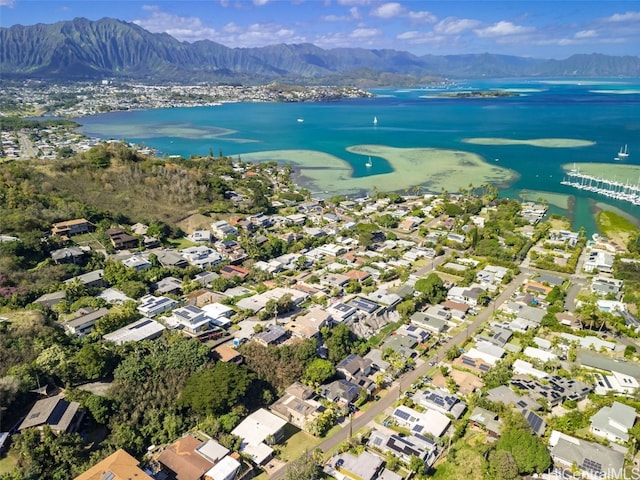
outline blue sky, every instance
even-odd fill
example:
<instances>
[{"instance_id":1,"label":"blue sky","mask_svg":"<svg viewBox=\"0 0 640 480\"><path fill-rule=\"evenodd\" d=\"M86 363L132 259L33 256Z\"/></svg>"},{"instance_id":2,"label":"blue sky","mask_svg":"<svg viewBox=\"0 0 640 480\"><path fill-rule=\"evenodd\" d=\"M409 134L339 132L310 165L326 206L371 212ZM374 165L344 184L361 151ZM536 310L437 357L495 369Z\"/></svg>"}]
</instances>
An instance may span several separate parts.
<instances>
[{"instance_id":1,"label":"blue sky","mask_svg":"<svg viewBox=\"0 0 640 480\"><path fill-rule=\"evenodd\" d=\"M616 55L640 55L640 1L535 1L515 0L503 1L406 0L402 1L362 0L174 0L170 1L36 0L0 0L0 26L7 27L16 24L52 23L77 17L84 17L94 20L104 17L111 17L135 23L153 32L165 32L180 40L191 42L202 39L209 39L231 47L251 47L282 43L312 43L324 48L353 47L406 50L416 54L456 54L485 52L546 58L565 58L575 53L602 53Z\"/></svg>"}]
</instances>

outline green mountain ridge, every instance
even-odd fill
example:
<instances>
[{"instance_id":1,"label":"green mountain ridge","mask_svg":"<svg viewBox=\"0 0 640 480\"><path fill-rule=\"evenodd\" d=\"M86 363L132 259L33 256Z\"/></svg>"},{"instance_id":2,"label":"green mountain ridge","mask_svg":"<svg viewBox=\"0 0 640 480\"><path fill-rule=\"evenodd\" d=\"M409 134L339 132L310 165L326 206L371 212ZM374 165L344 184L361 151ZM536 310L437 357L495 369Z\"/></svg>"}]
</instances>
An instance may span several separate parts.
<instances>
[{"instance_id":1,"label":"green mountain ridge","mask_svg":"<svg viewBox=\"0 0 640 480\"><path fill-rule=\"evenodd\" d=\"M52 24L20 25L0 29L0 76L9 79L39 79L51 81L88 80L111 78L163 83L212 82L261 83L277 80L318 83L330 78L334 83L357 83L360 79L379 84L384 77L419 82L425 78L442 77L456 78L469 77L567 76L572 77L640 76L640 58L632 56L617 57L598 54L575 55L563 60L547 60L486 53L442 56L432 55L417 56L408 52L386 49L338 48L326 50L311 44L279 44L256 48L230 48L210 40L203 40L191 43L180 41L165 33L152 33L135 24L109 18L93 21L82 18ZM363 71L367 74L365 80L358 77Z\"/></svg>"}]
</instances>

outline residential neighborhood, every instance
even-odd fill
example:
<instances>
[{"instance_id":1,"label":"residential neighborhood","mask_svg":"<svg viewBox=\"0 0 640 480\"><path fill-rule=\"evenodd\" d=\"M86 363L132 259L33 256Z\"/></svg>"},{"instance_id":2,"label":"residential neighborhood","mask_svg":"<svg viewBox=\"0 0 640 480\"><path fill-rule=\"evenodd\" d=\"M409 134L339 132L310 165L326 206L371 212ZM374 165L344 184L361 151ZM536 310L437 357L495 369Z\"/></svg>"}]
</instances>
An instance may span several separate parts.
<instances>
[{"instance_id":1,"label":"residential neighborhood","mask_svg":"<svg viewBox=\"0 0 640 480\"><path fill-rule=\"evenodd\" d=\"M39 315L50 340L34 359L33 370L3 369L0 379L25 385L2 390L0 446L6 461L15 461L29 430L53 437L30 436L31 445L78 433L94 442L87 448L104 454L74 468L75 478L233 479L246 478L285 478L292 466L312 462L318 475L340 479L464 478L465 465L485 465L472 478L553 478L553 472L569 471L580 478L629 478L616 475L637 465L637 398L640 375L636 339L640 330L636 306L638 259L623 246L603 237L571 232L563 218L546 216L546 206L484 195L389 194L327 200L284 196L286 186L274 189L272 210L250 215L198 214L177 238L161 237L154 226L63 217L42 234L58 244L47 261L70 275L20 309L4 303L0 332L12 336L29 311ZM240 176L250 176L256 167L250 164L233 165ZM23 241L7 230L2 246ZM278 169L270 166L269 178L277 178ZM46 366L54 373L35 377ZM514 446L523 444L535 459ZM149 411L136 405L148 401Z\"/></svg>"}]
</instances>

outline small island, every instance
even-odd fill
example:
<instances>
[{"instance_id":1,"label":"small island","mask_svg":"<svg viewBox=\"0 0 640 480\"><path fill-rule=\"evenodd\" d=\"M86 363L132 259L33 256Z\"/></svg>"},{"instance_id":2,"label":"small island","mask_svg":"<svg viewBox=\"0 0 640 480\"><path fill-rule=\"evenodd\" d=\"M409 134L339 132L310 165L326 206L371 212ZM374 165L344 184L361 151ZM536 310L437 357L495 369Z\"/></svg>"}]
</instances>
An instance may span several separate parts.
<instances>
[{"instance_id":1,"label":"small island","mask_svg":"<svg viewBox=\"0 0 640 480\"><path fill-rule=\"evenodd\" d=\"M494 98L509 97L520 96L520 94L515 92L502 90L473 90L475 91L470 91L450 92L432 95L428 96L431 97L462 98Z\"/></svg>"}]
</instances>

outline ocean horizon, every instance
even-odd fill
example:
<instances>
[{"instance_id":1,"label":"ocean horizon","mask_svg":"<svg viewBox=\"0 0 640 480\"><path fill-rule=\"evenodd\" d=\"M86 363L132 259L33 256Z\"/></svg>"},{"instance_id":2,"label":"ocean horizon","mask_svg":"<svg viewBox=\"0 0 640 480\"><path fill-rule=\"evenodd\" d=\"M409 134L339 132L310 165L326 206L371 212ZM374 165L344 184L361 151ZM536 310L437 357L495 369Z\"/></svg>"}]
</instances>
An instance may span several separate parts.
<instances>
[{"instance_id":1,"label":"ocean horizon","mask_svg":"<svg viewBox=\"0 0 640 480\"><path fill-rule=\"evenodd\" d=\"M608 180L634 186L640 184L640 79L501 79L460 81L445 88L390 88L370 90L376 97L317 103L227 103L217 106L114 112L76 119L85 135L105 139L117 139L153 147L162 155L203 156L213 152L253 161L273 160L294 165L298 182L317 196L370 194L374 189L382 191L437 193L488 183L497 184L502 197L544 199L552 211L569 217L574 228L585 227L590 234L596 231L594 208L606 208L623 213L637 224L640 217L640 206L560 184L566 178L568 165L603 164L601 175ZM465 92L508 92L511 96L470 97ZM606 164L632 166L620 169L609 179ZM628 157L618 157L618 152L627 145ZM441 95L463 95L455 98Z\"/></svg>"}]
</instances>

